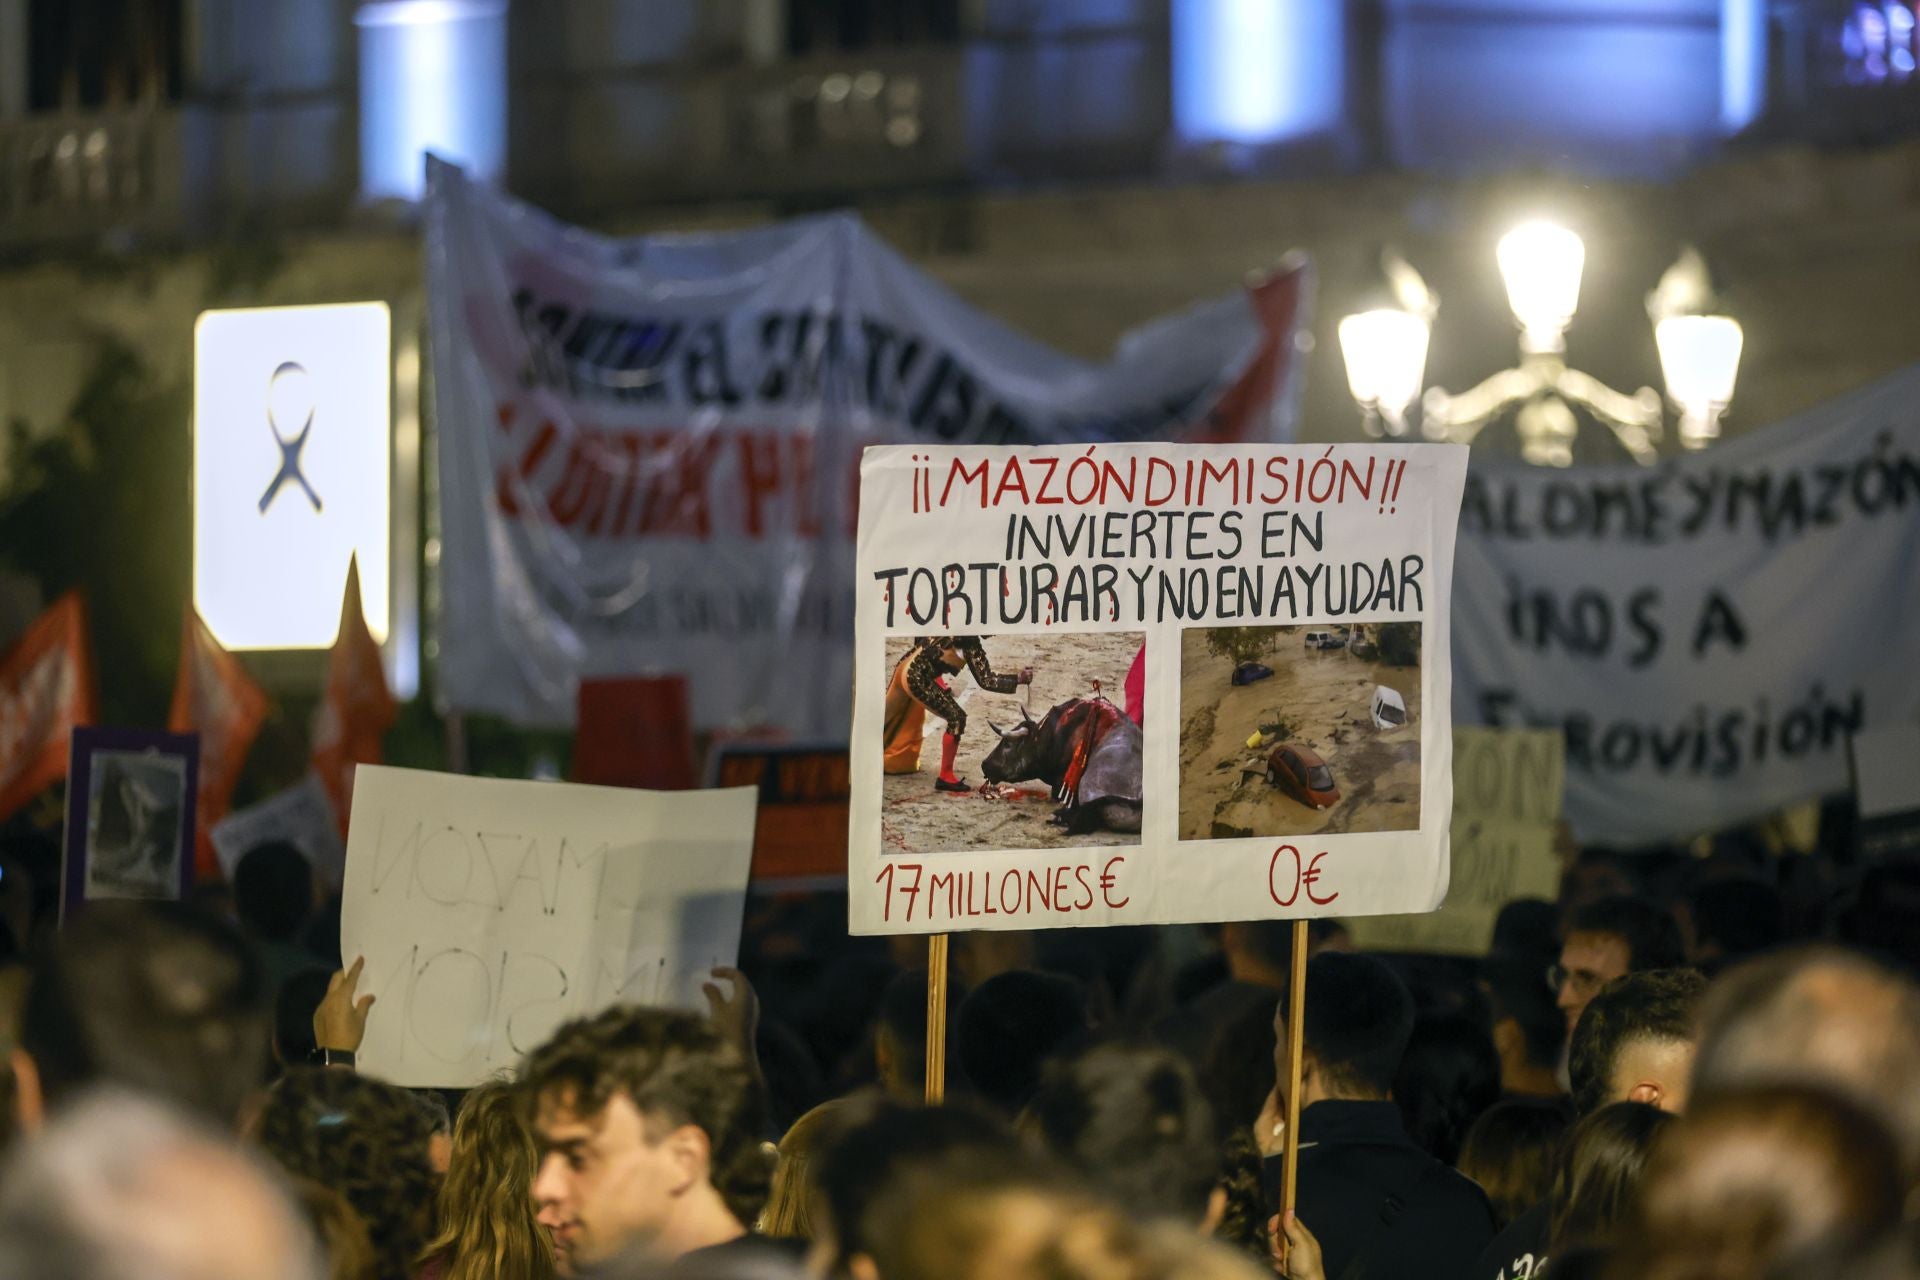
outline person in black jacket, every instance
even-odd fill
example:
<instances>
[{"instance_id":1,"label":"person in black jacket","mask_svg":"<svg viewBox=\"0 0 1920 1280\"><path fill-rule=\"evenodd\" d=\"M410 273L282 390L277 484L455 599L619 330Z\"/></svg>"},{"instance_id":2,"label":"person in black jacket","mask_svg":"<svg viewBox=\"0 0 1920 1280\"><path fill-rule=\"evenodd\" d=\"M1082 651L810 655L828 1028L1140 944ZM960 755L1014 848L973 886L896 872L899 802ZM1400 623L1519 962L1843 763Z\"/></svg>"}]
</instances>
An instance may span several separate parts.
<instances>
[{"instance_id":1,"label":"person in black jacket","mask_svg":"<svg viewBox=\"0 0 1920 1280\"><path fill-rule=\"evenodd\" d=\"M1446 1280L1461 1274L1496 1233L1487 1196L1473 1183L1414 1145L1390 1096L1393 1078L1413 1031L1414 1003L1404 984L1385 964L1366 955L1328 952L1308 962L1305 984L1297 1215L1319 1241L1327 1280L1390 1280L1410 1276ZM1287 1089L1286 1051L1289 1010L1284 996L1276 1014L1279 1091ZM1281 1160L1272 1158L1266 1168L1269 1193L1277 1204Z\"/></svg>"}]
</instances>

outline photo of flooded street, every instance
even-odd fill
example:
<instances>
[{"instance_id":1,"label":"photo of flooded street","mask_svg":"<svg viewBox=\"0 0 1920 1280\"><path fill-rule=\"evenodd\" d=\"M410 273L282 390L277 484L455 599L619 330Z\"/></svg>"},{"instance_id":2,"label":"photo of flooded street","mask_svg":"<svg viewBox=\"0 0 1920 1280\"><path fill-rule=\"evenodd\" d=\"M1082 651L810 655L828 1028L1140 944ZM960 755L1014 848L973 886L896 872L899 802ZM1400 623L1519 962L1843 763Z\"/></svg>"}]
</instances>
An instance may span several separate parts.
<instances>
[{"instance_id":1,"label":"photo of flooded street","mask_svg":"<svg viewBox=\"0 0 1920 1280\"><path fill-rule=\"evenodd\" d=\"M1420 724L1421 632L1417 623L1192 629L1182 632L1179 836L1196 840L1418 829L1421 810Z\"/></svg>"}]
</instances>

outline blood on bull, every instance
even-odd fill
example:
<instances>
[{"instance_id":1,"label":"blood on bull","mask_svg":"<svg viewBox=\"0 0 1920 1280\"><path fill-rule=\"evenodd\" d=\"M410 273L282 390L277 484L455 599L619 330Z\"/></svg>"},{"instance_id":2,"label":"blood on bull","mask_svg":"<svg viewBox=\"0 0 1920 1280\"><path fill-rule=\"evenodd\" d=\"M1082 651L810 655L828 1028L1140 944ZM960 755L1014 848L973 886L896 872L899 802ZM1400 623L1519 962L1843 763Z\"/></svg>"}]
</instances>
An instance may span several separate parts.
<instances>
[{"instance_id":1,"label":"blood on bull","mask_svg":"<svg viewBox=\"0 0 1920 1280\"><path fill-rule=\"evenodd\" d=\"M1048 782L1053 799L1061 805L1051 819L1074 835L1102 829L1125 833L1140 832L1142 805L1142 735L1137 725L1105 698L1073 699L1054 705L1039 722L1023 709L1021 725L1007 731L988 723L1000 740L982 763L982 773L992 783L1037 780Z\"/></svg>"}]
</instances>

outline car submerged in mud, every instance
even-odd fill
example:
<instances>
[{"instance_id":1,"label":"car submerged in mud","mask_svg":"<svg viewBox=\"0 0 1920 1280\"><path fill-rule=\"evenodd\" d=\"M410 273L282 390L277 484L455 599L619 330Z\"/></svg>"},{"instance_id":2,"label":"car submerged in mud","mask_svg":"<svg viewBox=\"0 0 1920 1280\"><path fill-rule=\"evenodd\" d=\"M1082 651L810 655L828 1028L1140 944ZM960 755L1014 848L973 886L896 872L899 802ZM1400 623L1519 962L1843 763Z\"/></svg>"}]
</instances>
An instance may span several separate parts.
<instances>
[{"instance_id":1,"label":"car submerged in mud","mask_svg":"<svg viewBox=\"0 0 1920 1280\"><path fill-rule=\"evenodd\" d=\"M1329 808L1340 799L1340 794L1330 769L1318 754L1303 746L1284 744L1275 748L1269 756L1266 771L1266 782L1303 804L1316 809Z\"/></svg>"}]
</instances>

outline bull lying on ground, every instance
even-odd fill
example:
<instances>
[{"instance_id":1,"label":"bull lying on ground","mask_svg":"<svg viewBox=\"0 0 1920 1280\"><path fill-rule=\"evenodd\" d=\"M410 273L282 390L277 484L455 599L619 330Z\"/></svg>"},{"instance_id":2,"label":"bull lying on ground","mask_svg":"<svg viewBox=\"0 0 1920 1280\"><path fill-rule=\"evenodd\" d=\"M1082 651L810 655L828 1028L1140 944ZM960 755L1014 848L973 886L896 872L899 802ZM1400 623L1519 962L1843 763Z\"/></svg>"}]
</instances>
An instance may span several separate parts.
<instances>
[{"instance_id":1,"label":"bull lying on ground","mask_svg":"<svg viewBox=\"0 0 1920 1280\"><path fill-rule=\"evenodd\" d=\"M1051 819L1074 835L1103 829L1124 833L1140 832L1142 805L1142 739L1139 727L1109 701L1077 698L1055 705L1038 723L1024 711L1020 727L1004 731L989 724L1000 740L981 765L986 780L997 783L1038 779L1049 783L1053 799L1062 803Z\"/></svg>"}]
</instances>

